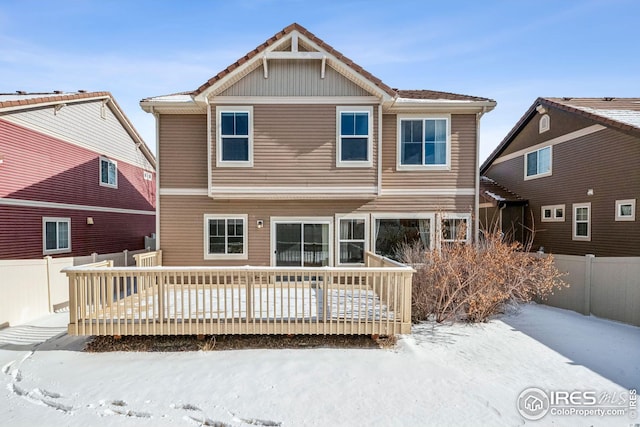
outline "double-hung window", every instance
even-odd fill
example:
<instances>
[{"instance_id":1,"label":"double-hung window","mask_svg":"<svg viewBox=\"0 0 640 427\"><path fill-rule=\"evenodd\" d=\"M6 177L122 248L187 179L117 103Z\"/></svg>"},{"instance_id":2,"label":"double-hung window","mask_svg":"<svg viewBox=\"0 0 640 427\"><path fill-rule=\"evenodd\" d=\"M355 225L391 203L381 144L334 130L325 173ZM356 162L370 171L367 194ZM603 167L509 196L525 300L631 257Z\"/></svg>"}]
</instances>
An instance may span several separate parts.
<instances>
[{"instance_id":1,"label":"double-hung window","mask_svg":"<svg viewBox=\"0 0 640 427\"><path fill-rule=\"evenodd\" d=\"M339 264L364 264L364 252L366 248L366 236L367 222L365 218L339 218L339 243Z\"/></svg>"},{"instance_id":2,"label":"double-hung window","mask_svg":"<svg viewBox=\"0 0 640 427\"><path fill-rule=\"evenodd\" d=\"M218 167L228 166L231 167L249 167L253 166L253 107L229 107L217 106L216 158Z\"/></svg>"},{"instance_id":3,"label":"double-hung window","mask_svg":"<svg viewBox=\"0 0 640 427\"><path fill-rule=\"evenodd\" d=\"M100 185L115 188L117 188L117 162L114 161L105 157L101 156L100 159Z\"/></svg>"},{"instance_id":4,"label":"double-hung window","mask_svg":"<svg viewBox=\"0 0 640 427\"><path fill-rule=\"evenodd\" d=\"M525 154L525 179L532 179L552 175L552 150L551 146L547 146L534 151L529 152Z\"/></svg>"},{"instance_id":5,"label":"double-hung window","mask_svg":"<svg viewBox=\"0 0 640 427\"><path fill-rule=\"evenodd\" d=\"M63 218L43 217L43 254L47 255L71 252L71 218Z\"/></svg>"},{"instance_id":6,"label":"double-hung window","mask_svg":"<svg viewBox=\"0 0 640 427\"><path fill-rule=\"evenodd\" d=\"M345 107L339 106L337 109L337 140L336 167L370 167L372 163L372 107Z\"/></svg>"},{"instance_id":7,"label":"double-hung window","mask_svg":"<svg viewBox=\"0 0 640 427\"><path fill-rule=\"evenodd\" d=\"M205 239L205 259L247 259L247 215L210 215L208 214L204 216Z\"/></svg>"},{"instance_id":8,"label":"double-hung window","mask_svg":"<svg viewBox=\"0 0 640 427\"><path fill-rule=\"evenodd\" d=\"M397 166L399 170L442 169L449 169L451 153L450 138L450 117L446 116L428 117L398 116L398 135Z\"/></svg>"},{"instance_id":9,"label":"double-hung window","mask_svg":"<svg viewBox=\"0 0 640 427\"><path fill-rule=\"evenodd\" d=\"M591 207L591 203L581 203L579 204L573 204L573 211L574 215L573 222L573 240L591 241L591 217L590 213Z\"/></svg>"}]
</instances>

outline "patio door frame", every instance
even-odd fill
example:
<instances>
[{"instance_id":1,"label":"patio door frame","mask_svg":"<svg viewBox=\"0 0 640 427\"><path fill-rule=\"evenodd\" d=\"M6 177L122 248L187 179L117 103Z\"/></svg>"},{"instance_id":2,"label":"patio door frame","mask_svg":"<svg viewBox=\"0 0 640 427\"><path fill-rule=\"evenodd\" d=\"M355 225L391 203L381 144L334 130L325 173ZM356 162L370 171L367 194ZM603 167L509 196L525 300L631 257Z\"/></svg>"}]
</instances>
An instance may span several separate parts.
<instances>
[{"instance_id":1,"label":"patio door frame","mask_svg":"<svg viewBox=\"0 0 640 427\"><path fill-rule=\"evenodd\" d=\"M270 265L276 267L276 233L277 229L276 224L322 224L328 226L328 246L329 256L328 260L329 262L328 266L334 266L334 218L329 216L325 217L317 217L311 216L307 217L293 216L295 217L280 216L276 217L271 217L270 222ZM301 225L302 229L302 236L304 236L304 229ZM304 246L300 249L304 252Z\"/></svg>"}]
</instances>

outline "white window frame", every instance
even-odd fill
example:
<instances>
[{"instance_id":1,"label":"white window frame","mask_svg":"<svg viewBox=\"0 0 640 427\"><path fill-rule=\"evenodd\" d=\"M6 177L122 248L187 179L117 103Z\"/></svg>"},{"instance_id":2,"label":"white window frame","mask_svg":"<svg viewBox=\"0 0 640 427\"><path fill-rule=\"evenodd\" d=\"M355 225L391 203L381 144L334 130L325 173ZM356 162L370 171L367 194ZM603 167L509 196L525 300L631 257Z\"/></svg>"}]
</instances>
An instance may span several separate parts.
<instances>
[{"instance_id":1,"label":"white window frame","mask_svg":"<svg viewBox=\"0 0 640 427\"><path fill-rule=\"evenodd\" d=\"M396 157L396 170L401 171L424 171L426 170L439 171L451 170L451 148L452 144L451 137L451 114L397 114ZM439 120L446 120L446 163L442 165L424 165L424 155L422 159L423 164L419 165L404 165L401 163L402 159L401 123L405 120ZM424 135L425 127L423 124L423 137L421 142L424 147Z\"/></svg>"},{"instance_id":2,"label":"white window frame","mask_svg":"<svg viewBox=\"0 0 640 427\"><path fill-rule=\"evenodd\" d=\"M463 213L442 213L440 222L438 220L438 241L444 243L453 243L460 242L469 243L471 240L471 233L473 226L471 219L471 214ZM449 239L444 239L442 235L443 231L442 222L447 219L459 219L466 220L467 225L466 230L466 235L464 240L458 240L457 238Z\"/></svg>"},{"instance_id":3,"label":"white window frame","mask_svg":"<svg viewBox=\"0 0 640 427\"><path fill-rule=\"evenodd\" d=\"M556 205L547 205L541 207L541 222L565 222L566 214L566 209L564 204L560 204ZM551 210L551 218L545 218L544 214L545 210ZM562 209L563 216L560 218L557 217L557 212Z\"/></svg>"},{"instance_id":4,"label":"white window frame","mask_svg":"<svg viewBox=\"0 0 640 427\"><path fill-rule=\"evenodd\" d=\"M67 217L42 217L42 232L43 254L46 255L60 254L65 253L69 253L72 251L71 230L71 218ZM52 222L56 222L56 249L46 249L46 224ZM66 248L59 248L58 233L58 223L67 223L68 227L67 226L68 233L67 231L68 247Z\"/></svg>"},{"instance_id":5,"label":"white window frame","mask_svg":"<svg viewBox=\"0 0 640 427\"><path fill-rule=\"evenodd\" d=\"M524 180L530 180L550 176L552 175L553 167L553 145L547 145L547 146L539 148L538 149L529 151L524 153ZM546 149L549 149L549 171L542 173L538 173L531 175L527 175L528 169L528 155L535 152L539 152ZM537 157L539 158L539 153Z\"/></svg>"},{"instance_id":6,"label":"white window frame","mask_svg":"<svg viewBox=\"0 0 640 427\"><path fill-rule=\"evenodd\" d=\"M340 225L341 220L364 220L364 252L370 251L370 214L335 214L335 229L334 233L335 237L335 250L334 248L335 258L334 265L339 266L364 265L364 263L340 263L340 244L341 242ZM344 240L346 242L351 241L362 241L359 239L352 240Z\"/></svg>"},{"instance_id":7,"label":"white window frame","mask_svg":"<svg viewBox=\"0 0 640 427\"><path fill-rule=\"evenodd\" d=\"M336 167L372 167L373 163L373 106L336 106ZM366 111L368 118L367 151L367 161L355 161L351 160L343 161L341 158L342 149L341 118L341 113L361 113ZM353 137L361 138L364 136L345 136L346 138Z\"/></svg>"},{"instance_id":8,"label":"white window frame","mask_svg":"<svg viewBox=\"0 0 640 427\"><path fill-rule=\"evenodd\" d=\"M381 213L371 213L369 244L369 251L375 254L376 250L375 246L376 242L376 221L379 219L430 219L430 227L429 236L430 246L429 250L433 250L437 247L437 243L435 239L436 235L436 229L439 230L439 227L436 223L436 217L435 213L397 212L385 212Z\"/></svg>"},{"instance_id":9,"label":"white window frame","mask_svg":"<svg viewBox=\"0 0 640 427\"><path fill-rule=\"evenodd\" d=\"M539 124L539 133L541 134L549 130L550 130L550 118L548 114L545 114L540 117Z\"/></svg>"},{"instance_id":10,"label":"white window frame","mask_svg":"<svg viewBox=\"0 0 640 427\"><path fill-rule=\"evenodd\" d=\"M244 260L248 259L248 226L248 214L204 214L204 228L203 232L204 240L204 260ZM225 246L228 239L226 223L226 220L232 219L236 220L241 218L243 221L243 252L239 254L213 254L209 253L209 220L213 219L218 220L225 219Z\"/></svg>"},{"instance_id":11,"label":"white window frame","mask_svg":"<svg viewBox=\"0 0 640 427\"><path fill-rule=\"evenodd\" d=\"M253 167L254 163L253 148L254 144L253 137L253 106L216 106L216 167ZM221 132L222 128L222 123L221 116L223 112L248 113L248 161L226 161L222 159L222 136Z\"/></svg>"},{"instance_id":12,"label":"white window frame","mask_svg":"<svg viewBox=\"0 0 640 427\"><path fill-rule=\"evenodd\" d=\"M327 224L329 232L328 241L328 248L329 252L328 257L329 267L334 266L334 231L335 227L333 217L293 216L294 217L280 216L275 216L270 218L270 248L271 252L270 261L270 266L276 266L276 223L299 224L311 223L318 224Z\"/></svg>"},{"instance_id":13,"label":"white window frame","mask_svg":"<svg viewBox=\"0 0 640 427\"><path fill-rule=\"evenodd\" d=\"M572 231L572 239L576 241L591 241L591 203L589 202L587 203L576 203L572 205L573 217L572 224L573 222ZM587 236L577 236L577 210L580 208L587 208L588 217L586 223L587 221Z\"/></svg>"},{"instance_id":14,"label":"white window frame","mask_svg":"<svg viewBox=\"0 0 640 427\"><path fill-rule=\"evenodd\" d=\"M623 200L615 200L615 221L635 221L636 199L627 199ZM627 205L631 205L631 215L622 215L621 207Z\"/></svg>"},{"instance_id":15,"label":"white window frame","mask_svg":"<svg viewBox=\"0 0 640 427\"><path fill-rule=\"evenodd\" d=\"M111 159L104 156L100 156L99 169L99 182L101 186L112 188L118 188L118 166L117 161ZM103 182L102 179L102 163L105 162L108 164L113 164L115 168L115 183Z\"/></svg>"}]
</instances>

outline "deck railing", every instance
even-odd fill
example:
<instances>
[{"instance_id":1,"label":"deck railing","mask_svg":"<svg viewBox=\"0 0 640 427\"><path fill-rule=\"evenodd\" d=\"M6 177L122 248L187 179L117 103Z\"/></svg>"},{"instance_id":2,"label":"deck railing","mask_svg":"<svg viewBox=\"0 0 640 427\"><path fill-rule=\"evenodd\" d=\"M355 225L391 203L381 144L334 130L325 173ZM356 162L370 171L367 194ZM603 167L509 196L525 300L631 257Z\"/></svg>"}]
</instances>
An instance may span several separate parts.
<instances>
[{"instance_id":1,"label":"deck railing","mask_svg":"<svg viewBox=\"0 0 640 427\"><path fill-rule=\"evenodd\" d=\"M146 252L134 255L135 262L137 267L143 267L162 266L162 250Z\"/></svg>"},{"instance_id":2,"label":"deck railing","mask_svg":"<svg viewBox=\"0 0 640 427\"><path fill-rule=\"evenodd\" d=\"M70 322L68 330L71 335L172 335L217 334L369 334L390 335L410 332L411 312L411 283L414 269L368 253L365 267L322 267L316 268L294 267L138 267L72 267L64 270L69 278L70 304Z\"/></svg>"}]
</instances>

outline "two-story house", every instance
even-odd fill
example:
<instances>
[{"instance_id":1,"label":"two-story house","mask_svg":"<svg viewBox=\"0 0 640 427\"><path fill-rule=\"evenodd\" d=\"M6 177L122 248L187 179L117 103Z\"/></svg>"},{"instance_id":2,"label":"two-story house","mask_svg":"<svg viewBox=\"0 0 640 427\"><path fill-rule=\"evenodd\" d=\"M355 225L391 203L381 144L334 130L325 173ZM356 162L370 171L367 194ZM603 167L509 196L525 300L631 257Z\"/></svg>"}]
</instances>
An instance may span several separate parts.
<instances>
[{"instance_id":1,"label":"two-story house","mask_svg":"<svg viewBox=\"0 0 640 427\"><path fill-rule=\"evenodd\" d=\"M400 242L420 241L428 249L445 242L473 239L478 227L471 220L477 218L479 118L497 105L491 99L426 90L398 90L390 87L299 25L293 23L191 92L142 99L141 106L157 118L158 193L158 243L165 265L217 265L334 266L362 264L365 249L393 257Z\"/></svg>"},{"instance_id":2,"label":"two-story house","mask_svg":"<svg viewBox=\"0 0 640 427\"><path fill-rule=\"evenodd\" d=\"M144 236L155 232L155 158L109 92L25 93L0 94L0 259L32 259L50 255L55 257L82 256L94 253L110 253L144 248Z\"/></svg>"},{"instance_id":3,"label":"two-story house","mask_svg":"<svg viewBox=\"0 0 640 427\"><path fill-rule=\"evenodd\" d=\"M481 167L481 174L517 194L497 196L500 207L517 205L525 200L531 212L522 216L526 229L534 231L534 251L543 246L545 252L570 255L592 254L605 257L640 256L640 218L637 214L637 203L640 191L640 98L538 98Z\"/></svg>"}]
</instances>

